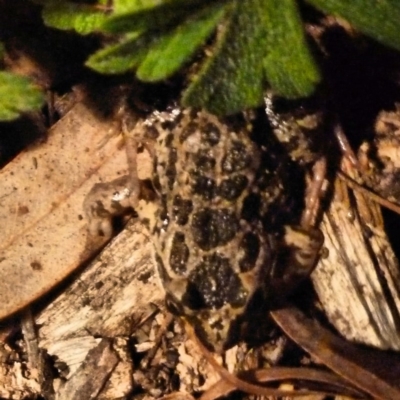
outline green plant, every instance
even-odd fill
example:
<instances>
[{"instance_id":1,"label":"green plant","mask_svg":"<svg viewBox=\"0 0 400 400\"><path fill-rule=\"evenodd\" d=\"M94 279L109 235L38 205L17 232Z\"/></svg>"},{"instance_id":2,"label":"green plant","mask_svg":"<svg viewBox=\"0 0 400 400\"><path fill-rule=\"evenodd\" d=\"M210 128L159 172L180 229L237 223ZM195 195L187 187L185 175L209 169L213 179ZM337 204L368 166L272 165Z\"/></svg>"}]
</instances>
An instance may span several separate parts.
<instances>
[{"instance_id":1,"label":"green plant","mask_svg":"<svg viewBox=\"0 0 400 400\"><path fill-rule=\"evenodd\" d=\"M72 2L60 0L34 0L43 6L42 14L45 24L59 29L74 30L81 34L103 31L106 35L115 34L117 39L91 55L87 61L88 66L104 74L116 74L134 70L138 78L147 82L161 81L173 75L184 65L188 65L198 50L211 40L202 64L198 66L182 96L182 104L189 106L203 107L217 114L229 114L245 108L260 105L266 84L271 86L277 94L290 98L309 96L321 79L320 72L305 39L304 28L297 0L114 0L110 10L107 0L100 0L96 3ZM400 37L398 25L400 18L400 3L396 0L307 0L308 4L321 11L344 19L361 32L388 46L400 49Z\"/></svg>"},{"instance_id":2,"label":"green plant","mask_svg":"<svg viewBox=\"0 0 400 400\"><path fill-rule=\"evenodd\" d=\"M28 78L14 74L13 73L0 70L0 120L9 121L18 117L20 113L27 112L40 108L44 102L44 96L40 88L36 85ZM4 47L0 42L0 61L4 55Z\"/></svg>"}]
</instances>

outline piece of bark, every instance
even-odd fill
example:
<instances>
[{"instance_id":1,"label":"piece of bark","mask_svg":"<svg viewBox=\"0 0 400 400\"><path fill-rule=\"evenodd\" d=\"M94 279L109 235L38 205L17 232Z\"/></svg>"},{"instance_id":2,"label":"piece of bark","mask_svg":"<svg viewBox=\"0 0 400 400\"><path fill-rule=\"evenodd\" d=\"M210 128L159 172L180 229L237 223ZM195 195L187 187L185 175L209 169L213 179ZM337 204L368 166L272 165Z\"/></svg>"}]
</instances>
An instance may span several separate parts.
<instances>
[{"instance_id":1,"label":"piece of bark","mask_svg":"<svg viewBox=\"0 0 400 400\"><path fill-rule=\"evenodd\" d=\"M153 271L153 266L151 256L152 246L141 224L133 220L127 226L103 251L94 262L87 267L75 282L46 308L41 313L38 318L40 345L68 371L65 375L68 385L57 389L57 399L78 398L80 397L68 397L73 388L77 389L76 385L82 388L93 384L91 376L97 374L95 365L92 365L90 375L86 374L82 368L82 364L91 358L90 352L99 345L100 338L111 338L114 349L117 342L124 342L119 347L118 362L104 379L99 399L108 400L122 398L132 390L133 364L127 342L128 338L136 332L140 321L148 316L154 314L154 308L163 301L164 294Z\"/></svg>"},{"instance_id":2,"label":"piece of bark","mask_svg":"<svg viewBox=\"0 0 400 400\"><path fill-rule=\"evenodd\" d=\"M159 305L163 298L164 294L153 271L152 250L152 245L143 226L136 221L131 221L124 230L113 240L90 266L80 275L78 279L47 307L41 312L36 321L40 328L40 345L50 350L52 344L79 337L88 336L102 336L106 337L127 336L131 335L135 326L135 321L139 320L144 315L153 311L153 305Z\"/></svg>"},{"instance_id":3,"label":"piece of bark","mask_svg":"<svg viewBox=\"0 0 400 400\"><path fill-rule=\"evenodd\" d=\"M105 339L102 339L97 346L90 350L87 354L84 361L76 372L66 383L58 393L56 400L70 400L93 399L98 398L98 394L103 388L118 363L118 356L112 349L110 341Z\"/></svg>"},{"instance_id":4,"label":"piece of bark","mask_svg":"<svg viewBox=\"0 0 400 400\"><path fill-rule=\"evenodd\" d=\"M328 210L325 214L321 226L325 240L324 245L328 250L328 257L322 257L312 276L313 283L323 308L329 320L343 337L351 341L383 349L400 350L400 337L398 333L400 325L400 292L398 284L400 277L398 262L383 228L378 222L382 219L379 208L376 204L370 203L359 194L355 193L358 197L358 202L351 202L346 195L342 196L343 191L337 190Z\"/></svg>"},{"instance_id":5,"label":"piece of bark","mask_svg":"<svg viewBox=\"0 0 400 400\"><path fill-rule=\"evenodd\" d=\"M164 301L164 292L155 273L152 256L152 245L145 229L137 220L131 220L126 227L81 274L78 279L45 309L41 312L36 321L39 326L40 347L44 349L66 369L65 379L69 380L77 374L89 351L97 346L101 337L125 340L133 336L137 341L136 351L145 351L155 346L155 337L154 328L141 332L141 321L149 320L158 332L161 323L154 316L154 310L158 308L162 309ZM205 389L217 380L218 376L195 349L189 340L185 339L177 324L174 331L167 334L175 340L175 350L171 348L167 353L176 352L176 357L180 360L175 369L180 376L182 390L192 391L204 386ZM154 385L154 381L138 370L134 371L129 349L124 349L119 356L120 362L115 368L105 388L99 395L100 399L109 400L121 397L132 389L132 378L137 386L142 381ZM150 374L164 363L168 364L168 358L165 354L165 349L161 349L149 367ZM207 386L199 377L199 373L213 378L207 381ZM164 394L158 388L151 388L151 393ZM61 394L61 386L57 393Z\"/></svg>"}]
</instances>

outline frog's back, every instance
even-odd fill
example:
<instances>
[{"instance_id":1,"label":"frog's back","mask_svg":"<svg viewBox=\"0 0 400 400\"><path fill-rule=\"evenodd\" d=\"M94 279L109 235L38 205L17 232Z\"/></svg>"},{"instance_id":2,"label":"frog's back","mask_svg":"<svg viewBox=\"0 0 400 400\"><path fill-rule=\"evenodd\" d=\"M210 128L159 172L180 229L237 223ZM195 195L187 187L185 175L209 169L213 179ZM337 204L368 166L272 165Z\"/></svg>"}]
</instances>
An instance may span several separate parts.
<instances>
[{"instance_id":1,"label":"frog's back","mask_svg":"<svg viewBox=\"0 0 400 400\"><path fill-rule=\"evenodd\" d=\"M156 248L158 269L169 299L177 310L189 319L206 342L222 342L229 336L236 319L240 319L255 291L265 285L271 260L271 249L262 214L268 211L268 205L276 201L282 194L282 185L277 185L271 171L266 170L262 160L261 149L250 139L251 121L242 116L223 120L202 111L185 110L172 122L157 122L155 126L159 132L155 152L154 185L160 197L160 207L153 232ZM265 190L266 180L274 181L273 190Z\"/></svg>"}]
</instances>

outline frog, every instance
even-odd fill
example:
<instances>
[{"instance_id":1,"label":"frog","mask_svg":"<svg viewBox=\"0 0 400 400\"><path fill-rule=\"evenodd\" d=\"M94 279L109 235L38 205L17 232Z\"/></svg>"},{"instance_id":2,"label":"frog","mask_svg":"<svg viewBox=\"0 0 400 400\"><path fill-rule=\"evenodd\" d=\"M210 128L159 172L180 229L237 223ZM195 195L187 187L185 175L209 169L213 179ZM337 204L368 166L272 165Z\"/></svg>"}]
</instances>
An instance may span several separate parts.
<instances>
[{"instance_id":1,"label":"frog","mask_svg":"<svg viewBox=\"0 0 400 400\"><path fill-rule=\"evenodd\" d=\"M129 204L146 225L153 243L155 267L165 293L168 309L189 323L202 343L210 350L220 353L236 344L249 326L253 309L266 308L285 292L285 287L308 276L316 264L324 236L315 228L304 228L291 222L293 197L287 189L292 176L286 169L288 161L272 142L258 129L259 119L256 112L245 112L229 117L218 117L206 111L188 108L172 107L164 112L157 111L137 121L127 134L134 148L128 155L131 168L130 177L122 177L107 185L103 183L95 185L85 200L84 209L92 234L98 232L108 235L112 232L111 218ZM149 197L147 186L137 178L135 159L140 143L150 144L153 161L153 174L150 182L155 194Z\"/></svg>"}]
</instances>

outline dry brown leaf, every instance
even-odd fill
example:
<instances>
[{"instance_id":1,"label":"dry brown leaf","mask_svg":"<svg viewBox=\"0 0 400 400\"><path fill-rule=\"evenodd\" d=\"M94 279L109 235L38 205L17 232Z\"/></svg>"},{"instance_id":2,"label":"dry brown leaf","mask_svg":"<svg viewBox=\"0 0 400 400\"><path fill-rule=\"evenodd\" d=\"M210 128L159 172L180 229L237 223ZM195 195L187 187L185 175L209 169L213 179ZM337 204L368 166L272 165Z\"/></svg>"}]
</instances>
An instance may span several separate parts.
<instances>
[{"instance_id":1,"label":"dry brown leaf","mask_svg":"<svg viewBox=\"0 0 400 400\"><path fill-rule=\"evenodd\" d=\"M86 195L95 183L114 179L126 173L126 157L118 133L118 124L112 121L102 121L82 104L78 104L50 130L48 140L23 152L0 172L1 185L0 190L0 224L2 228L0 232L0 319L4 318L29 304L54 287L82 263L93 250L86 247L87 238L86 221L83 214L82 204Z\"/></svg>"},{"instance_id":2,"label":"dry brown leaf","mask_svg":"<svg viewBox=\"0 0 400 400\"><path fill-rule=\"evenodd\" d=\"M347 382L341 378L331 373L319 370L308 368L298 368L270 367L272 368L257 370L250 370L240 373L240 378L249 381L260 384L277 381L294 381L298 380L303 382L308 381L322 384L319 391L323 392L324 385L330 385L330 391L334 388L344 393L349 393L356 397L362 397L362 393L349 386ZM238 388L227 380L221 379L202 395L201 400L210 400L225 396ZM326 398L324 394L302 395L301 396L308 399L319 399ZM293 388L293 396L297 396ZM328 387L325 389L329 395Z\"/></svg>"}]
</instances>

